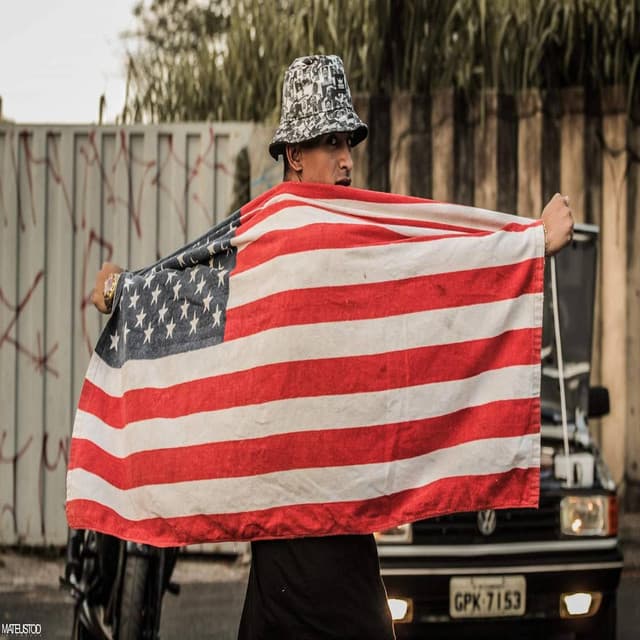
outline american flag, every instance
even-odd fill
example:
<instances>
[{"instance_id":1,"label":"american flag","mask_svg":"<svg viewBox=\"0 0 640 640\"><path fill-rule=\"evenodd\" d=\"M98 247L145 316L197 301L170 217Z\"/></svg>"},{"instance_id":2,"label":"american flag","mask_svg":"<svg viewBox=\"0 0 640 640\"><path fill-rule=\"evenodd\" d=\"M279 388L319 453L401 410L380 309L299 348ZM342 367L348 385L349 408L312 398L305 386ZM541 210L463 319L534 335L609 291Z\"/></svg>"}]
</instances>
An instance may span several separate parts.
<instances>
[{"instance_id":1,"label":"american flag","mask_svg":"<svg viewBox=\"0 0 640 640\"><path fill-rule=\"evenodd\" d=\"M93 529L131 540L162 546L210 541L245 540L370 532L441 514L481 509L537 506L539 485L540 361L544 256L544 240L541 222L485 210L338 186L284 183L258 197L204 236L147 269L122 274L113 310L92 357L77 409L67 479L67 514L70 527Z\"/></svg>"}]
</instances>

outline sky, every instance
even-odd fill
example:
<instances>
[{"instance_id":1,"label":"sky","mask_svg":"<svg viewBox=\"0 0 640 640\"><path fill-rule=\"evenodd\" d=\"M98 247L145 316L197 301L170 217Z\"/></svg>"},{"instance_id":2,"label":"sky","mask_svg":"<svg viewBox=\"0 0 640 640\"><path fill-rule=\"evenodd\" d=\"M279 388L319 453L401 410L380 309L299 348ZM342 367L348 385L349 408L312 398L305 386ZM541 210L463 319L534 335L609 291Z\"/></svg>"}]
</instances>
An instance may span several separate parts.
<instances>
[{"instance_id":1,"label":"sky","mask_svg":"<svg viewBox=\"0 0 640 640\"><path fill-rule=\"evenodd\" d=\"M136 0L0 0L0 90L3 117L20 123L88 123L98 121L100 95L106 94L105 122L112 122L123 106L125 88L125 44L119 36L121 32L132 29L135 23L131 12Z\"/></svg>"}]
</instances>

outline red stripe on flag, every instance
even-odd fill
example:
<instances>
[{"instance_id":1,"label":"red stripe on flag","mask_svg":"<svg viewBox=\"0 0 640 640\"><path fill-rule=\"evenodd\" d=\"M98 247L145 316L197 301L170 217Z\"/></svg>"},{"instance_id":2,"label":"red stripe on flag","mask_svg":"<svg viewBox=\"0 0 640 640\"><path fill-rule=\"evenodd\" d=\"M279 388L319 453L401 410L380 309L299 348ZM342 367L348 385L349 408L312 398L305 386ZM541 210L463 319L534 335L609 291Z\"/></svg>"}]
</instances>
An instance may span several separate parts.
<instances>
[{"instance_id":1,"label":"red stripe on flag","mask_svg":"<svg viewBox=\"0 0 640 640\"><path fill-rule=\"evenodd\" d=\"M293 198L284 198L265 206L261 209L245 215L241 218L241 225L235 237L239 238L249 230L273 216L277 216L280 212L292 207L301 207L326 212L340 216L341 221L333 224L375 225L396 225L461 233L474 235L492 233L488 230L479 230L478 228L431 219L420 219L403 217L402 205L389 207L388 216L376 215L368 212L362 207L362 203L353 200L339 207L332 207L327 204L317 201L309 202ZM504 227L503 230L516 231L525 231L531 226L531 222L521 224L512 223ZM280 233L289 234L290 228L281 228ZM434 212L435 217L442 215ZM350 204L352 211L348 210Z\"/></svg>"},{"instance_id":2,"label":"red stripe on flag","mask_svg":"<svg viewBox=\"0 0 640 640\"><path fill-rule=\"evenodd\" d=\"M391 210L400 211L404 205L421 205L426 212L430 205L441 205L445 204L441 201L355 188L338 185L325 185L309 183L300 183L286 182L274 187L241 208L241 213L249 218L256 214L269 211L273 213L282 207L280 202L286 202L286 206L306 204L313 207L344 214L344 208L331 208L327 202L333 199L342 201L346 203L352 203L352 207L359 208L365 203L389 205ZM465 230L477 232L477 227L458 226L436 221L427 221L411 218L409 223L419 226L442 225L442 228ZM541 224L541 221L534 221L523 217L523 223L510 223L504 226L502 230L517 231L525 230L533 224ZM381 222L390 223L390 217L379 217L371 216L367 213L362 214L368 220L376 220ZM293 196L266 206L265 205L269 200L280 195ZM313 199L315 202L307 203L295 198ZM446 204L453 209L460 208L460 205ZM362 207L365 212L367 207Z\"/></svg>"},{"instance_id":3,"label":"red stripe on flag","mask_svg":"<svg viewBox=\"0 0 640 640\"><path fill-rule=\"evenodd\" d=\"M234 275L250 269L271 259L285 255L317 250L357 248L368 246L377 246L400 241L406 243L422 243L455 237L460 238L460 234L448 233L425 237L411 237L388 228L368 224L344 223L313 223L300 228L290 229L284 233L279 230L268 232L261 236L259 242L249 244L238 253L236 265L233 270ZM473 238L488 234L490 232L475 232Z\"/></svg>"},{"instance_id":4,"label":"red stripe on flag","mask_svg":"<svg viewBox=\"0 0 640 640\"><path fill-rule=\"evenodd\" d=\"M99 476L120 489L128 489L145 485L230 477L243 477L296 469L345 466L379 463L418 456L473 440L514 436L514 423L519 435L537 433L537 425L530 424L528 417L538 399L528 398L494 402L427 419L375 426L293 432L257 438L138 452L123 458L114 457L87 439L73 439L69 469L80 467Z\"/></svg>"},{"instance_id":5,"label":"red stripe on flag","mask_svg":"<svg viewBox=\"0 0 640 640\"><path fill-rule=\"evenodd\" d=\"M412 204L424 205L436 201L410 196L400 195L342 186L308 183L283 182L265 192L241 208L241 215L248 215L258 211L271 199L280 195L291 196L314 199L320 203L324 200L329 200L333 199L358 202L385 204L393 205Z\"/></svg>"},{"instance_id":6,"label":"red stripe on flag","mask_svg":"<svg viewBox=\"0 0 640 640\"><path fill-rule=\"evenodd\" d=\"M445 273L375 283L288 290L270 295L243 305L227 309L226 316L225 341L251 335L275 327L377 318L417 312L487 303L514 298L523 294L539 292L540 281L538 272L542 259L536 258L515 264Z\"/></svg>"},{"instance_id":7,"label":"red stripe on flag","mask_svg":"<svg viewBox=\"0 0 640 640\"><path fill-rule=\"evenodd\" d=\"M539 343L539 328L508 331L492 338L370 355L275 363L243 371L186 382L162 389L148 388L130 390L120 397L112 397L86 379L79 402L79 409L95 415L110 426L120 428L130 423L155 418L172 418L195 413L268 402L282 399L371 392L458 379L462 371L467 378L489 370L516 365L531 365L539 362L539 353L531 346Z\"/></svg>"},{"instance_id":8,"label":"red stripe on flag","mask_svg":"<svg viewBox=\"0 0 640 640\"><path fill-rule=\"evenodd\" d=\"M176 546L201 542L232 540L236 541L330 535L335 532L335 523L339 521L341 534L359 534L380 531L399 524L456 512L476 511L491 508L537 507L539 491L539 468L512 469L505 473L480 476L460 476L445 478L420 488L367 500L337 503L305 504L228 514L215 514L168 518L152 518L136 521L123 518L107 506L93 501L79 499L69 501L66 506L69 526L73 528L91 528L128 540L138 541L161 547Z\"/></svg>"}]
</instances>

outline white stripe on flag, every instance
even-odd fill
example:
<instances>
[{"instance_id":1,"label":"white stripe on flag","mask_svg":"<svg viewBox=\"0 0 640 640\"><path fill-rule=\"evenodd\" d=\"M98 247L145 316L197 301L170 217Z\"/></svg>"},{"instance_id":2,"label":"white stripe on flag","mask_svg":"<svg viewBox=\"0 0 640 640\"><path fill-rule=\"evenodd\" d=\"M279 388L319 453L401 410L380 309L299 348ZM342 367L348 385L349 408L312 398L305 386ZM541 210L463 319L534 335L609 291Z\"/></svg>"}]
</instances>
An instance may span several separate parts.
<instances>
[{"instance_id":1,"label":"white stripe on flag","mask_svg":"<svg viewBox=\"0 0 640 640\"><path fill-rule=\"evenodd\" d=\"M278 194L266 201L258 210L283 201L294 200L312 206L325 206L341 213L369 217L396 219L401 218L433 223L459 226L477 230L482 229L490 231L496 231L514 222L514 215L470 206L437 202L402 203L372 202L367 200L306 198L302 196L289 194ZM534 223L535 219L524 217L518 217L517 221L525 225Z\"/></svg>"},{"instance_id":2,"label":"white stripe on flag","mask_svg":"<svg viewBox=\"0 0 640 640\"><path fill-rule=\"evenodd\" d=\"M74 437L89 439L109 453L121 458L136 452L158 449L246 439L295 432L370 426L442 416L469 407L480 406L490 402L535 397L540 392L537 384L532 389L532 379L539 382L539 364L508 367L489 371L465 379L366 393L288 399L167 419L158 418L129 423L125 429L115 430L91 414L78 410L74 430Z\"/></svg>"},{"instance_id":3,"label":"white stripe on flag","mask_svg":"<svg viewBox=\"0 0 640 640\"><path fill-rule=\"evenodd\" d=\"M452 232L436 228L420 227L378 222L368 220L363 211L360 216L343 214L327 211L315 206L306 205L288 207L256 224L245 232L240 228L241 233L232 240L231 244L238 247L239 252L264 234L274 231L283 231L303 228L315 224L365 225L369 227L385 229L410 237L435 237Z\"/></svg>"},{"instance_id":4,"label":"white stripe on flag","mask_svg":"<svg viewBox=\"0 0 640 640\"><path fill-rule=\"evenodd\" d=\"M539 463L539 435L524 436L473 441L412 458L385 463L324 468L297 469L241 478L230 478L173 483L169 492L166 485L152 485L126 490L117 489L99 477L80 469L73 469L68 474L68 489L74 500L81 499L96 501L115 510L120 516L133 521L153 515L167 518L203 514L203 504L209 514L235 513L303 503L315 504L372 499L410 489L422 487L443 478L505 473L515 468L524 469L534 467Z\"/></svg>"},{"instance_id":5,"label":"white stripe on flag","mask_svg":"<svg viewBox=\"0 0 640 640\"><path fill-rule=\"evenodd\" d=\"M535 257L541 257L543 248L539 240L543 232L536 227L522 233L498 232L482 237L474 237L473 244L467 244L465 236L446 238L431 242L431 251L421 243L405 242L344 249L323 249L279 256L233 276L231 281L227 308L233 308L273 294L295 289L367 284L393 281L427 275L443 275L468 270L517 264L532 257L532 242L537 242ZM428 251L429 256L428 263L424 257Z\"/></svg>"}]
</instances>

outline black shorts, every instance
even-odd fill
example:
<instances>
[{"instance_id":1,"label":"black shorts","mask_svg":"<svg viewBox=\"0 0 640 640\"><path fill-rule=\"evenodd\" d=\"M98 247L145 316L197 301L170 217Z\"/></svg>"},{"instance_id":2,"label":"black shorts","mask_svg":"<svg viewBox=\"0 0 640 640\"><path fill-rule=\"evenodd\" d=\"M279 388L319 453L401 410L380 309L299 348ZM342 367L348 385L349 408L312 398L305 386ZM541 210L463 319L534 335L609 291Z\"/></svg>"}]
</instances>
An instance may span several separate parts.
<instances>
[{"instance_id":1,"label":"black shorts","mask_svg":"<svg viewBox=\"0 0 640 640\"><path fill-rule=\"evenodd\" d=\"M242 640L330 640L394 640L393 627L380 574L376 544L372 535L347 535L286 540L252 542L252 562L238 638Z\"/></svg>"}]
</instances>

